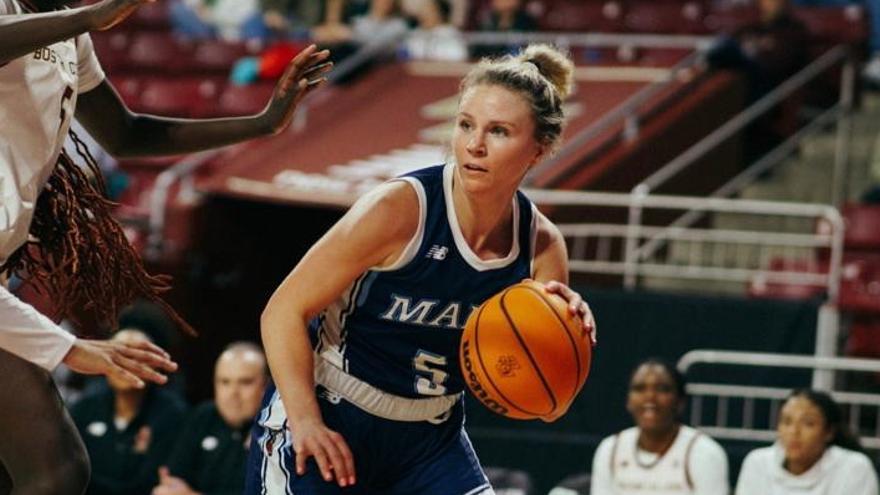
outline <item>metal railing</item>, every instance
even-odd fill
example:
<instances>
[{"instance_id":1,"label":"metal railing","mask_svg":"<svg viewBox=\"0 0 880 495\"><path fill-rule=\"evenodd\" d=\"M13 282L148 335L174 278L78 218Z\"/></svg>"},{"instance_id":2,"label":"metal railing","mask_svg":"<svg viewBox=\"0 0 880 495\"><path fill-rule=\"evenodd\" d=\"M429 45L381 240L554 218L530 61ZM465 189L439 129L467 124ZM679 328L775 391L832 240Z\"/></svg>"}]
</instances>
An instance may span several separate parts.
<instances>
[{"instance_id":1,"label":"metal railing","mask_svg":"<svg viewBox=\"0 0 880 495\"><path fill-rule=\"evenodd\" d=\"M710 350L695 350L687 353L680 359L677 366L684 375L695 366L713 365L736 366L750 368L783 368L813 370L813 388L825 390L839 403L846 413L850 428L860 434L862 443L867 448L880 450L880 394L851 392L834 390L831 382L826 381L824 374L844 371L851 372L880 373L880 360L781 354ZM780 406L791 392L790 388L727 384L723 383L688 383L686 389L691 399L691 424L714 437L730 439L760 441L773 441L776 437L775 426ZM704 402L714 400L716 404L714 422L704 423ZM731 406L733 402L742 402L739 424L732 424ZM769 404L767 418L757 418L758 405L761 401ZM865 429L864 423L873 420L873 428ZM870 417L863 414L866 409L874 411Z\"/></svg>"},{"instance_id":2,"label":"metal railing","mask_svg":"<svg viewBox=\"0 0 880 495\"><path fill-rule=\"evenodd\" d=\"M842 63L841 90L838 103L825 110L806 125L710 195L710 197L727 197L737 193L791 154L804 139L817 133L831 122L836 122L837 128L834 170L832 184L832 204L838 207L846 187L842 178L846 176L848 159L849 119L853 101L855 63L852 59L850 49L838 44L736 116L698 142L635 186L631 191L633 200L629 210L629 223L635 230L642 221L643 213L640 206L644 198L714 149L799 90L825 73L830 69ZM627 243L627 259L634 264L640 259L649 258L666 243L668 236L661 235L640 246L631 242ZM691 211L686 213L669 225L669 229L685 227L699 220L704 213ZM638 282L634 271L630 270L625 277L624 283L627 288L634 288Z\"/></svg>"},{"instance_id":3,"label":"metal railing","mask_svg":"<svg viewBox=\"0 0 880 495\"><path fill-rule=\"evenodd\" d=\"M814 287L828 299L820 307L817 320L815 344L817 356L825 357L837 355L839 328L839 314L836 304L840 284L843 248L844 221L838 210L830 205L719 198L705 198L657 195L634 197L630 194L566 191L526 190L529 197L537 204L558 207L582 207L616 209L622 214L636 202L640 211L647 211L654 215L679 211L752 216L759 220L778 219L785 223L796 221L803 232L785 232L778 229L751 230L724 228L715 225L708 227L649 225L638 223L603 224L584 222L558 225L569 246L569 268L572 273L613 275L636 278L651 277L739 283L739 292L744 293L747 282L762 280L767 284L789 284ZM637 248L648 242L677 239L673 247L686 246L683 253L673 249L655 252L651 258L633 257L632 253L645 253ZM806 270L798 266L772 267L774 257L791 258L798 254L806 265L815 265L822 254L828 258L827 269ZM822 221L828 227L817 233L815 224Z\"/></svg>"}]
</instances>

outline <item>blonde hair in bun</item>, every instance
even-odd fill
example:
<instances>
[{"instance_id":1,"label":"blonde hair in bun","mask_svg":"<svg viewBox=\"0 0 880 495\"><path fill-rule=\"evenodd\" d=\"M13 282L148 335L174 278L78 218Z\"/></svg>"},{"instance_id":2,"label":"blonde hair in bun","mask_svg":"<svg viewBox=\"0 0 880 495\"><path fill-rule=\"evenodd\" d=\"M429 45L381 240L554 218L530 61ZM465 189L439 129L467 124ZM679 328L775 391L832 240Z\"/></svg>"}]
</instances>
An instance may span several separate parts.
<instances>
[{"instance_id":1,"label":"blonde hair in bun","mask_svg":"<svg viewBox=\"0 0 880 495\"><path fill-rule=\"evenodd\" d=\"M573 85L574 64L568 56L553 46L544 44L535 44L528 46L518 54L484 59L468 73L462 81L460 89L462 94L470 88L480 85L497 85L519 94L530 103L535 121L535 140L552 150L559 145L565 120L561 104L569 94Z\"/></svg>"}]
</instances>

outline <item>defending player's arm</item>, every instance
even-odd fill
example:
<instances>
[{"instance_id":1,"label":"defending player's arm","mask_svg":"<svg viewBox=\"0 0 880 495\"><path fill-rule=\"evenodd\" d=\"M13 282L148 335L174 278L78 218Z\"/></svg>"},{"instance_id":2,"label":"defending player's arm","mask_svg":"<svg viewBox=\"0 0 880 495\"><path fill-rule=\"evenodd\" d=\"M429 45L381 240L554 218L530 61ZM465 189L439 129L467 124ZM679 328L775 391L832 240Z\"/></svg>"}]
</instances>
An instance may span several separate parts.
<instances>
[{"instance_id":1,"label":"defending player's arm","mask_svg":"<svg viewBox=\"0 0 880 495\"><path fill-rule=\"evenodd\" d=\"M136 114L128 109L106 79L94 89L80 95L77 105L76 117L108 152L117 157L182 154L232 144L256 137L277 133L285 129L290 122L297 104L308 94L326 81L323 76L332 66L324 63L329 56L328 50L319 51L313 44L296 56L279 80L271 99L264 110L257 115L246 117L195 120Z\"/></svg>"},{"instance_id":2,"label":"defending player's arm","mask_svg":"<svg viewBox=\"0 0 880 495\"><path fill-rule=\"evenodd\" d=\"M568 256L564 238L559 230L552 222L539 212L537 218L537 235L535 253L533 263L533 279L545 284L548 292L557 293L568 302L571 314L580 316L586 329L590 335L594 346L597 341L595 320L589 307L580 295L568 286Z\"/></svg>"},{"instance_id":3,"label":"defending player's arm","mask_svg":"<svg viewBox=\"0 0 880 495\"><path fill-rule=\"evenodd\" d=\"M104 0L95 4L80 8L68 9L36 14L14 14L7 12L0 17L0 65L27 54L39 48L72 38L87 31L108 29L123 20L139 6L153 0Z\"/></svg>"},{"instance_id":4,"label":"defending player's arm","mask_svg":"<svg viewBox=\"0 0 880 495\"><path fill-rule=\"evenodd\" d=\"M342 486L354 483L354 465L350 450L342 436L324 426L315 393L313 352L307 331L308 322L334 300L363 272L375 266L388 266L397 259L417 229L419 209L416 193L407 183L391 181L362 197L308 252L272 295L261 317L261 331L272 376L280 393L293 435L298 474L304 473L307 457L314 456L325 479L334 479Z\"/></svg>"}]
</instances>

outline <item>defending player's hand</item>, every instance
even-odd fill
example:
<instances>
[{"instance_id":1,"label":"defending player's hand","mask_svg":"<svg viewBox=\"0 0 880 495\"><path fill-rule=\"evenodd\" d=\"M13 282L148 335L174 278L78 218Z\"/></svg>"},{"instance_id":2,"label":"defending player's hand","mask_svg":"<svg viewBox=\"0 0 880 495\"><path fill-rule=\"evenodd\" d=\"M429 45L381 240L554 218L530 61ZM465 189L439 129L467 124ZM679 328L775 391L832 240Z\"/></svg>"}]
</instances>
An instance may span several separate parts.
<instances>
[{"instance_id":1,"label":"defending player's hand","mask_svg":"<svg viewBox=\"0 0 880 495\"><path fill-rule=\"evenodd\" d=\"M326 61L331 53L327 50L318 51L316 45L310 45L296 56L290 63L276 85L272 98L262 113L261 117L266 119L273 134L278 134L286 128L292 119L297 105L308 94L327 81L324 75L332 69L332 62Z\"/></svg>"},{"instance_id":2,"label":"defending player's hand","mask_svg":"<svg viewBox=\"0 0 880 495\"><path fill-rule=\"evenodd\" d=\"M342 435L330 429L320 420L313 421L300 421L295 425L293 435L293 447L296 454L296 471L299 476L305 474L308 457L314 457L323 478L330 483L335 478L340 487L354 485L356 480L353 456L349 447Z\"/></svg>"},{"instance_id":3,"label":"defending player's hand","mask_svg":"<svg viewBox=\"0 0 880 495\"><path fill-rule=\"evenodd\" d=\"M597 344L597 333L595 319L588 305L583 299L580 294L573 290L565 284L557 281L551 281L546 284L546 291L557 294L565 299L568 303L569 312L573 315L579 316L583 323L584 329L589 333L593 347Z\"/></svg>"},{"instance_id":4,"label":"defending player's hand","mask_svg":"<svg viewBox=\"0 0 880 495\"><path fill-rule=\"evenodd\" d=\"M113 377L139 388L145 387L144 380L160 384L167 383L167 376L162 372L174 372L177 368L177 364L170 360L169 355L159 347L149 342L124 342L101 340L91 340L77 339L63 361L72 370L79 373L92 375L101 374Z\"/></svg>"},{"instance_id":5,"label":"defending player's hand","mask_svg":"<svg viewBox=\"0 0 880 495\"><path fill-rule=\"evenodd\" d=\"M98 30L107 30L123 21L141 5L155 1L156 0L103 0L90 7L93 13L93 29Z\"/></svg>"}]
</instances>

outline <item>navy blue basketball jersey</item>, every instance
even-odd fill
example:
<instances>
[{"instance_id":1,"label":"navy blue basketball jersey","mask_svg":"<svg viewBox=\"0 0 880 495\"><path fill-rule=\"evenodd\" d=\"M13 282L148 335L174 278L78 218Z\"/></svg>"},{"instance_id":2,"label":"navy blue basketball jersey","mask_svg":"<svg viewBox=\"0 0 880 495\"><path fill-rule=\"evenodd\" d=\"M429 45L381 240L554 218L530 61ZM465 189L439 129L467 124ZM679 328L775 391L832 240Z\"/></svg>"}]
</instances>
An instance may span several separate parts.
<instances>
[{"instance_id":1,"label":"navy blue basketball jersey","mask_svg":"<svg viewBox=\"0 0 880 495\"><path fill-rule=\"evenodd\" d=\"M463 391L464 385L459 366L459 342L465 322L473 309L504 288L530 276L534 247L536 214L532 204L519 190L513 199L513 241L509 254L501 259L482 260L471 250L461 233L452 202L453 165L442 165L416 171L396 179L408 181L417 192L420 205L420 220L417 232L393 267L365 271L342 295L311 323L310 332L317 354L351 375L388 393L411 398L456 394Z\"/></svg>"}]
</instances>

